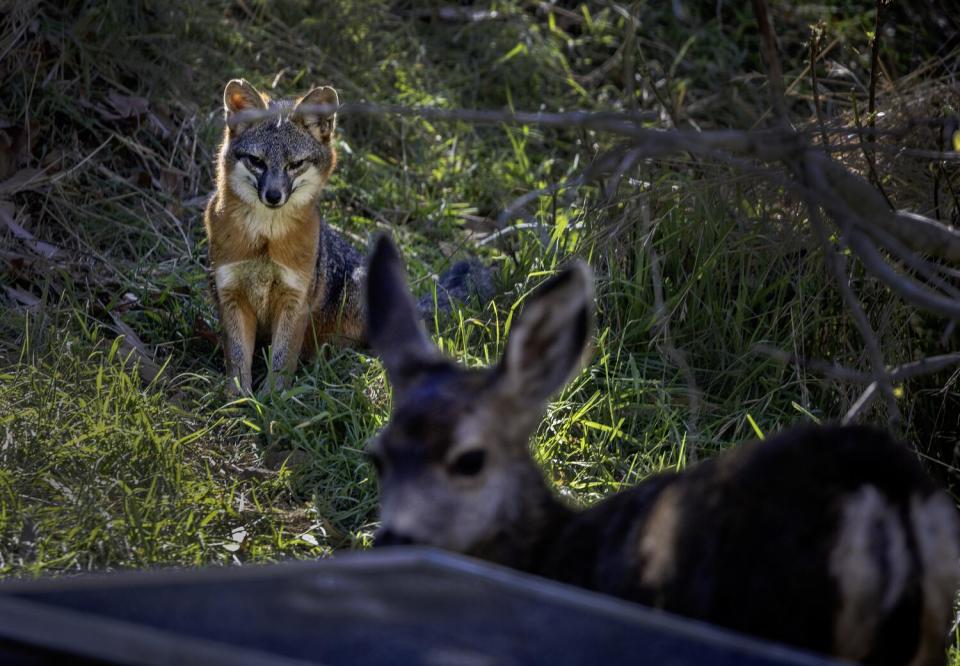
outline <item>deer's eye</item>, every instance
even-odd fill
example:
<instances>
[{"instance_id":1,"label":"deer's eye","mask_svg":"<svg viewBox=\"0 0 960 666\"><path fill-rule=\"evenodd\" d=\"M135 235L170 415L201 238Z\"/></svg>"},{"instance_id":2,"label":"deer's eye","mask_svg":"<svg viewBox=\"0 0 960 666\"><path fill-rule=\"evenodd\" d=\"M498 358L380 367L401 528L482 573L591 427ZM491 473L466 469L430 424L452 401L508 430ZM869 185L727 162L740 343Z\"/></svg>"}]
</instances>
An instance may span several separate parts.
<instances>
[{"instance_id":1,"label":"deer's eye","mask_svg":"<svg viewBox=\"0 0 960 666\"><path fill-rule=\"evenodd\" d=\"M374 468L378 476L382 478L384 467L382 459L380 455L372 452L366 452L365 456L367 460Z\"/></svg>"},{"instance_id":2,"label":"deer's eye","mask_svg":"<svg viewBox=\"0 0 960 666\"><path fill-rule=\"evenodd\" d=\"M470 477L475 476L481 472L485 464L486 451L482 449L475 449L464 452L456 457L449 466L449 470L451 474L459 476Z\"/></svg>"},{"instance_id":3,"label":"deer's eye","mask_svg":"<svg viewBox=\"0 0 960 666\"><path fill-rule=\"evenodd\" d=\"M241 159L245 161L253 168L257 170L262 170L266 169L266 163L262 159L258 157L253 155L246 154L241 156Z\"/></svg>"}]
</instances>

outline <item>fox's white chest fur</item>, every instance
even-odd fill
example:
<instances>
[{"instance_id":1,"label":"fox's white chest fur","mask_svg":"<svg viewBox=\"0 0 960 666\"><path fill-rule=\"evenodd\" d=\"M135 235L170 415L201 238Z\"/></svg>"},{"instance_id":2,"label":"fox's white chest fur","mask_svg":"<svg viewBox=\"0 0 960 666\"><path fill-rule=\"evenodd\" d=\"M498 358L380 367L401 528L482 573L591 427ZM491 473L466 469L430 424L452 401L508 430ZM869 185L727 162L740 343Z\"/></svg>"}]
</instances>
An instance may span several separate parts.
<instances>
[{"instance_id":1,"label":"fox's white chest fur","mask_svg":"<svg viewBox=\"0 0 960 666\"><path fill-rule=\"evenodd\" d=\"M308 280L297 271L267 258L260 258L252 260L238 261L218 266L214 272L214 278L217 289L221 292L237 290L243 293L250 306L256 314L258 323L264 324L270 321L270 309L280 292L287 294L293 293L299 295L302 302L306 301Z\"/></svg>"}]
</instances>

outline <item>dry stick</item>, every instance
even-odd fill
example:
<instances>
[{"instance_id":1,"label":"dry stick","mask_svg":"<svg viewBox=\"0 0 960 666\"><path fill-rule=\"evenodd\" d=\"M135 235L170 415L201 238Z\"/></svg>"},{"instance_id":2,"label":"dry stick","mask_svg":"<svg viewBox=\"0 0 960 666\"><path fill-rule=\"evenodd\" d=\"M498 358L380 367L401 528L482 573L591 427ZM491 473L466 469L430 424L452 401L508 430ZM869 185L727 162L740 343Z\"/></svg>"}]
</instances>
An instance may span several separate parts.
<instances>
[{"instance_id":1,"label":"dry stick","mask_svg":"<svg viewBox=\"0 0 960 666\"><path fill-rule=\"evenodd\" d=\"M818 25L813 28L813 34L811 35L810 54L810 67L812 83L813 99L815 111L825 153L830 155L830 143L824 120L819 97L817 69L816 64L819 58L819 47L822 34L822 28Z\"/></svg>"},{"instance_id":2,"label":"dry stick","mask_svg":"<svg viewBox=\"0 0 960 666\"><path fill-rule=\"evenodd\" d=\"M876 0L876 7L875 28L871 48L871 63L869 87L868 102L868 125L871 129L875 129L876 119L875 111L876 105L876 89L878 77L880 36L882 25L882 12L887 3L887 0ZM874 185L880 185L876 181ZM871 138L870 143L874 143Z\"/></svg>"},{"instance_id":3,"label":"dry stick","mask_svg":"<svg viewBox=\"0 0 960 666\"><path fill-rule=\"evenodd\" d=\"M395 105L382 105L367 103L349 103L338 107L334 105L305 105L298 107L302 113L329 115L333 113L382 116L386 115L415 116L427 119L451 122L466 122L474 124L504 124L539 125L545 127L580 128L599 130L647 141L653 144L647 152L649 156L680 149L667 147L658 131L642 127L642 123L658 119L660 115L654 112L603 112L595 113L578 111L560 113L500 111L461 109L441 109L433 107L410 107ZM250 109L231 115L227 121L230 126L276 118L278 114L277 109ZM548 194L558 188L578 185L583 183L570 181L544 190L541 194Z\"/></svg>"},{"instance_id":4,"label":"dry stick","mask_svg":"<svg viewBox=\"0 0 960 666\"><path fill-rule=\"evenodd\" d=\"M885 190L880 182L875 163L875 156L872 150L868 148L865 134L858 134L858 137L864 157L867 163L870 182L880 193L888 206L892 211L894 207ZM861 118L855 95L851 95L853 115L855 123L858 129L862 128Z\"/></svg>"},{"instance_id":5,"label":"dry stick","mask_svg":"<svg viewBox=\"0 0 960 666\"><path fill-rule=\"evenodd\" d=\"M826 176L829 172L832 178L835 174L825 167L830 164L820 159L820 166L824 168L809 168L809 163L816 161L811 154L808 158L808 174L810 185L829 214L837 223L843 233L848 244L868 270L908 301L917 306L954 319L960 319L960 301L932 292L923 285L895 271L887 262L867 236L861 230L867 227L864 221L863 208L855 212L853 208L857 202L849 198L850 192L844 192L849 197L837 196L835 188L836 182L827 183Z\"/></svg>"},{"instance_id":6,"label":"dry stick","mask_svg":"<svg viewBox=\"0 0 960 666\"><path fill-rule=\"evenodd\" d=\"M810 216L810 221L825 253L825 260L837 283L841 295L866 346L876 381L882 389L886 400L891 428L896 429L899 425L901 417L892 383L886 374L880 344L863 307L846 278L845 260L831 245L816 204L807 193L804 197ZM767 66L767 76L770 82L770 93L782 127L789 127L786 102L783 95L783 76L776 48L776 39L765 0L753 0L753 8L763 41L763 53ZM843 420L849 421L854 419L861 406L868 404L870 400L866 392ZM803 168L802 180L807 183L811 181L809 174L810 164L801 157L799 167ZM783 160L791 167L792 158L788 153ZM867 391L872 395L873 389L868 386Z\"/></svg>"},{"instance_id":7,"label":"dry stick","mask_svg":"<svg viewBox=\"0 0 960 666\"><path fill-rule=\"evenodd\" d=\"M382 116L386 115L415 116L431 120L467 122L473 124L527 124L547 127L582 128L599 130L631 136L655 131L641 128L642 123L656 121L660 115L655 112L596 112L578 111L558 113L464 109L446 109L435 107L414 107L390 104L378 104L363 102L354 102L338 106L327 104L299 106L297 112L321 115L333 114ZM277 118L281 110L274 109L248 109L232 115L227 121L230 126Z\"/></svg>"},{"instance_id":8,"label":"dry stick","mask_svg":"<svg viewBox=\"0 0 960 666\"><path fill-rule=\"evenodd\" d=\"M960 289L948 282L945 275L938 271L939 267L910 250L902 243L884 230L879 228L870 228L866 232L887 251L921 275L930 283L956 300L960 301Z\"/></svg>"},{"instance_id":9,"label":"dry stick","mask_svg":"<svg viewBox=\"0 0 960 666\"><path fill-rule=\"evenodd\" d=\"M890 373L891 378L895 380L902 380L935 373L947 368L960 362L960 352L956 352L926 358L896 366Z\"/></svg>"},{"instance_id":10,"label":"dry stick","mask_svg":"<svg viewBox=\"0 0 960 666\"><path fill-rule=\"evenodd\" d=\"M912 157L926 159L937 160L944 163L949 162L960 162L960 153L935 150L930 150L911 148L907 148L897 145L886 145L880 144L875 146L875 150L884 152L893 153L901 157ZM951 188L951 194L956 205L958 199L956 191L952 187L949 178L946 182L947 186ZM843 147L848 151L856 150L860 149L859 145L855 146L848 144Z\"/></svg>"},{"instance_id":11,"label":"dry stick","mask_svg":"<svg viewBox=\"0 0 960 666\"><path fill-rule=\"evenodd\" d=\"M934 170L932 188L935 218L940 221L942 217L939 197L940 177L943 172L942 162L938 162L937 168ZM947 127L944 125L938 133L938 148L942 153L945 144L944 137Z\"/></svg>"},{"instance_id":12,"label":"dry stick","mask_svg":"<svg viewBox=\"0 0 960 666\"><path fill-rule=\"evenodd\" d=\"M808 358L764 344L753 345L752 351L783 362L811 369L822 374L828 379L863 384L873 383L874 379L868 374L830 361ZM935 373L954 365L960 364L960 351L921 359L894 366L887 373L893 381L901 381Z\"/></svg>"},{"instance_id":13,"label":"dry stick","mask_svg":"<svg viewBox=\"0 0 960 666\"><path fill-rule=\"evenodd\" d=\"M893 380L898 380L935 373L960 361L960 354L949 354L921 360L899 366L889 373L889 377ZM858 399L851 407L843 419L844 424L851 422L876 399L877 382L871 382Z\"/></svg>"},{"instance_id":14,"label":"dry stick","mask_svg":"<svg viewBox=\"0 0 960 666\"><path fill-rule=\"evenodd\" d=\"M637 27L637 21L633 13L628 11L625 21L625 36L623 44L624 49L623 56L624 93L626 98L626 107L632 111L636 111L637 103L635 93L635 66L634 62L635 46L634 47Z\"/></svg>"},{"instance_id":15,"label":"dry stick","mask_svg":"<svg viewBox=\"0 0 960 666\"><path fill-rule=\"evenodd\" d=\"M776 113L779 123L785 126L789 125L784 95L784 87L782 70L778 54L775 35L772 22L766 0L752 0L753 9L761 36L762 54L766 65L772 105Z\"/></svg>"},{"instance_id":16,"label":"dry stick","mask_svg":"<svg viewBox=\"0 0 960 666\"><path fill-rule=\"evenodd\" d=\"M870 212L869 201L857 201L852 190L837 189L837 173L831 170L836 165L820 159L820 169L807 169L812 180L810 184L821 202L841 229L849 246L858 256L867 269L906 300L917 306L954 319L960 319L960 301L940 295L928 289L923 285L899 273L892 268L864 232L870 226L864 222ZM897 214L893 219L910 219L908 214ZM876 191L868 185L869 195L876 196ZM913 229L915 233L924 227L916 224ZM926 218L919 218L925 222L935 222ZM890 231L890 227L883 225L884 231ZM810 155L807 161L814 161ZM827 181L828 173L831 178Z\"/></svg>"},{"instance_id":17,"label":"dry stick","mask_svg":"<svg viewBox=\"0 0 960 666\"><path fill-rule=\"evenodd\" d=\"M321 115L332 114L370 116L414 116L444 122L462 122L481 125L486 124L534 125L556 128L579 128L605 132L631 138L668 143L692 137L705 142L705 148L726 148L737 151L754 150L758 158L771 160L780 159L779 152L758 152L772 139L795 141L803 133L790 130L719 130L697 131L686 129L654 129L643 125L661 118L658 112L531 112L498 110L446 109L434 107L414 107L399 105L352 102L341 105L301 105L298 112ZM882 135L896 137L922 127L938 127L943 121L932 118L924 120L911 120L900 128L871 130L861 126L855 128L847 127L825 128L829 134ZM227 121L228 125L246 124L277 118L282 111L274 109L249 109L232 115ZM669 146L670 153L696 149L696 145L679 147ZM929 156L950 159L953 155L927 150Z\"/></svg>"},{"instance_id":18,"label":"dry stick","mask_svg":"<svg viewBox=\"0 0 960 666\"><path fill-rule=\"evenodd\" d=\"M817 166L816 173L821 174L816 189L820 200L834 204L844 218L850 218L850 211L857 211L853 218L862 221L856 226L868 232L874 227L881 228L915 251L950 261L960 261L960 230L932 219L911 213L890 210L878 191L862 178L851 173L841 165L820 155L816 158ZM816 159L811 155L808 159Z\"/></svg>"},{"instance_id":19,"label":"dry stick","mask_svg":"<svg viewBox=\"0 0 960 666\"><path fill-rule=\"evenodd\" d=\"M363 103L345 105L340 111L365 115L384 115L419 116L438 120L493 124L509 123L534 124L551 127L579 127L608 132L632 138L634 147L649 159L680 152L706 156L735 152L763 161L786 160L804 147L803 135L788 131L770 131L752 132L729 130L694 132L686 130L656 130L643 127L641 123L650 118L649 114L571 112L567 113L534 113L383 106ZM880 226L914 250L948 260L960 257L960 231L931 219L890 210L875 188L859 177L821 155L818 161L810 153L803 159L816 161L818 174L827 174L830 178L819 178L814 191L819 201L839 220L854 220L858 228L866 229L871 224ZM914 304L954 318L960 318L960 303L929 292L922 286L897 274L882 259L870 261L870 248L862 249L870 266L881 271L878 276ZM276 110L256 110L235 114L232 122L275 117ZM336 107L319 105L306 110L312 113L332 113ZM851 236L851 241L859 241L858 236Z\"/></svg>"},{"instance_id":20,"label":"dry stick","mask_svg":"<svg viewBox=\"0 0 960 666\"><path fill-rule=\"evenodd\" d=\"M823 375L829 379L865 384L869 384L873 381L872 377L866 373L831 362L822 360L809 358L764 344L753 345L752 351L782 362L788 364L810 369Z\"/></svg>"},{"instance_id":21,"label":"dry stick","mask_svg":"<svg viewBox=\"0 0 960 666\"><path fill-rule=\"evenodd\" d=\"M854 422L860 414L868 408L875 400L877 396L877 382L871 382L852 405L846 413L841 421L842 424L849 424Z\"/></svg>"},{"instance_id":22,"label":"dry stick","mask_svg":"<svg viewBox=\"0 0 960 666\"><path fill-rule=\"evenodd\" d=\"M960 321L960 301L942 296L927 289L918 283L896 272L887 262L870 240L861 232L851 229L846 236L849 245L867 269L907 301L919 307Z\"/></svg>"},{"instance_id":23,"label":"dry stick","mask_svg":"<svg viewBox=\"0 0 960 666\"><path fill-rule=\"evenodd\" d=\"M892 383L885 370L885 365L879 341L858 298L854 293L846 277L845 259L834 248L830 242L821 218L817 204L809 194L804 194L804 200L809 213L811 225L825 253L825 260L840 290L842 297L865 344L872 368L874 379L882 390L887 406L890 425L894 429L899 426L901 416L894 393ZM804 161L801 166L803 170L801 175L805 183L817 183L809 161ZM857 412L849 413L844 422L849 422L856 416Z\"/></svg>"}]
</instances>

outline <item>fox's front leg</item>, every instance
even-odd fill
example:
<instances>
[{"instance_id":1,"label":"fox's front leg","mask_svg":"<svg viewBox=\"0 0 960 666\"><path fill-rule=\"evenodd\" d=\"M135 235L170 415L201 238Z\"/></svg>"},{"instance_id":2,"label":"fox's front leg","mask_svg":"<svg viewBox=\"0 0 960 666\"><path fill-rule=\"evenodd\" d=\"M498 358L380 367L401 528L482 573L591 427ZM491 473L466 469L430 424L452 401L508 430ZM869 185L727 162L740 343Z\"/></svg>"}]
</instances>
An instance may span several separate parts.
<instances>
[{"instance_id":1,"label":"fox's front leg","mask_svg":"<svg viewBox=\"0 0 960 666\"><path fill-rule=\"evenodd\" d=\"M246 302L231 299L223 302L221 306L221 324L223 329L225 362L228 380L228 392L233 395L248 394L252 391L252 377L251 370L256 334L256 315Z\"/></svg>"},{"instance_id":2,"label":"fox's front leg","mask_svg":"<svg viewBox=\"0 0 960 666\"><path fill-rule=\"evenodd\" d=\"M287 382L287 375L292 374L296 369L309 317L309 313L305 305L304 298L299 295L290 295L282 300L275 309L272 324L270 374L265 385L269 388L280 389L284 388Z\"/></svg>"}]
</instances>

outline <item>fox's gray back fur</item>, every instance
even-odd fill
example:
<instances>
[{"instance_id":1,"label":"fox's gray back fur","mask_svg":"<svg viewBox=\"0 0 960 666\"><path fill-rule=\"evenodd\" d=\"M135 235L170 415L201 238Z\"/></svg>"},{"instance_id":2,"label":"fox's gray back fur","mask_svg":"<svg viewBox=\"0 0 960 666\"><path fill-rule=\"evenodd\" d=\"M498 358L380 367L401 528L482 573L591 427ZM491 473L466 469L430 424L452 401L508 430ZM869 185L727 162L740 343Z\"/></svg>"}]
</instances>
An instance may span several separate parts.
<instances>
[{"instance_id":1,"label":"fox's gray back fur","mask_svg":"<svg viewBox=\"0 0 960 666\"><path fill-rule=\"evenodd\" d=\"M431 319L436 312L442 315L451 311L456 302L465 303L473 302L481 306L494 296L494 282L491 269L476 259L471 259L458 262L439 276L436 283L435 298L433 289L429 289L418 299L417 308L420 316L425 319Z\"/></svg>"}]
</instances>

